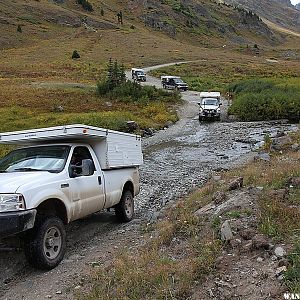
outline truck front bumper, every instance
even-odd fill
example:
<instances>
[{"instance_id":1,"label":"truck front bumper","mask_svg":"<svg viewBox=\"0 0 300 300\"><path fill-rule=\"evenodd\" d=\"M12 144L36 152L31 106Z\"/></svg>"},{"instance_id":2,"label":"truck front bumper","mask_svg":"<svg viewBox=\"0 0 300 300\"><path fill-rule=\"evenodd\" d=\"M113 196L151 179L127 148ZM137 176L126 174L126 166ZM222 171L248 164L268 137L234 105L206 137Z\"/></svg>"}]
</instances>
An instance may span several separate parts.
<instances>
[{"instance_id":1,"label":"truck front bumper","mask_svg":"<svg viewBox=\"0 0 300 300\"><path fill-rule=\"evenodd\" d=\"M35 218L36 214L36 210L35 209L31 210L14 212L8 212L0 213L0 238L2 238L19 233L32 228L34 227Z\"/></svg>"}]
</instances>

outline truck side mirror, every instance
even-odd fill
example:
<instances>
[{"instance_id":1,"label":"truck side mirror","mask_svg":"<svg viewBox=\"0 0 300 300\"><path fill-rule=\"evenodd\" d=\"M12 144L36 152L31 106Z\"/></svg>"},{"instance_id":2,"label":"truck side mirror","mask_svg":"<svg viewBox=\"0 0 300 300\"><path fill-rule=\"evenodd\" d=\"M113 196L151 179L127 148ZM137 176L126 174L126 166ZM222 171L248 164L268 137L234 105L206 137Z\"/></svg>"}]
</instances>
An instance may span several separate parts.
<instances>
[{"instance_id":1,"label":"truck side mirror","mask_svg":"<svg viewBox=\"0 0 300 300\"><path fill-rule=\"evenodd\" d=\"M222 106L222 103L219 103L219 106Z\"/></svg>"},{"instance_id":2,"label":"truck side mirror","mask_svg":"<svg viewBox=\"0 0 300 300\"><path fill-rule=\"evenodd\" d=\"M91 159L83 159L82 162L82 175L85 176L89 176L94 174L94 165Z\"/></svg>"}]
</instances>

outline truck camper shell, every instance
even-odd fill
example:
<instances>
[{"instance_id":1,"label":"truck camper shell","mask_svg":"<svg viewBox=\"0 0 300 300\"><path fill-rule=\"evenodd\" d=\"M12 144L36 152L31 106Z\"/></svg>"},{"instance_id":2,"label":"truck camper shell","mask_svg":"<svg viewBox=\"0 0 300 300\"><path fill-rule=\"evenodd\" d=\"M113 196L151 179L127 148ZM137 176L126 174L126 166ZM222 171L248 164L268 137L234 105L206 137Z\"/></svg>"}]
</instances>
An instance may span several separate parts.
<instances>
[{"instance_id":1,"label":"truck camper shell","mask_svg":"<svg viewBox=\"0 0 300 300\"><path fill-rule=\"evenodd\" d=\"M221 96L220 92L200 92L200 96L201 100L203 98L215 98L220 99Z\"/></svg>"},{"instance_id":2,"label":"truck camper shell","mask_svg":"<svg viewBox=\"0 0 300 300\"><path fill-rule=\"evenodd\" d=\"M1 133L0 136L0 144L9 144L21 146L29 146L45 144L66 143L87 143L92 147L100 163L100 165L103 170L107 169L139 166L143 163L143 159L141 147L141 137L136 135L90 126L79 124L75 124L73 125L69 125L29 130Z\"/></svg>"}]
</instances>

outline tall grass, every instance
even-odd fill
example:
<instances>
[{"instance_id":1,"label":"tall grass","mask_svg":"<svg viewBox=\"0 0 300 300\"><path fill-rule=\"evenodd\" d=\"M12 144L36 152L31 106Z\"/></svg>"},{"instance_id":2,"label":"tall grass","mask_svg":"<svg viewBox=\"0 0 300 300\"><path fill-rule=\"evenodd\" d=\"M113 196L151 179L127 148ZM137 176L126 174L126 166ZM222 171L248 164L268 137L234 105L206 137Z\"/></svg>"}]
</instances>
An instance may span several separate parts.
<instances>
[{"instance_id":1,"label":"tall grass","mask_svg":"<svg viewBox=\"0 0 300 300\"><path fill-rule=\"evenodd\" d=\"M241 120L246 121L271 120L274 119L288 119L292 121L299 121L300 115L300 78L295 78L291 79L274 80L266 79L255 79L242 81L229 86L229 91L235 94L235 98L232 105L229 110L229 113L237 115ZM299 83L295 86L295 81Z\"/></svg>"}]
</instances>

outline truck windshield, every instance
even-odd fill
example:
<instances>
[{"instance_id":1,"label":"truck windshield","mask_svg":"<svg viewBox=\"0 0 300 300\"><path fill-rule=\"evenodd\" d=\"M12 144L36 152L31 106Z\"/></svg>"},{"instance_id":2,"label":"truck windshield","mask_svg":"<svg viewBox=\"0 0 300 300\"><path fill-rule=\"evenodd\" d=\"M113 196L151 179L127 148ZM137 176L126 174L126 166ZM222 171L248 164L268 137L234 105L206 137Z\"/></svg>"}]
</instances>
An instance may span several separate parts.
<instances>
[{"instance_id":1,"label":"truck windshield","mask_svg":"<svg viewBox=\"0 0 300 300\"><path fill-rule=\"evenodd\" d=\"M53 146L42 146L23 148L15 150L9 153L4 157L0 161L0 172L15 172L38 171L45 171L57 173L62 171L66 163L67 158L70 150L70 146L58 145Z\"/></svg>"},{"instance_id":2,"label":"truck windshield","mask_svg":"<svg viewBox=\"0 0 300 300\"><path fill-rule=\"evenodd\" d=\"M215 106L219 105L219 100L215 98L206 98L202 100L202 104L205 105L215 105Z\"/></svg>"}]
</instances>

